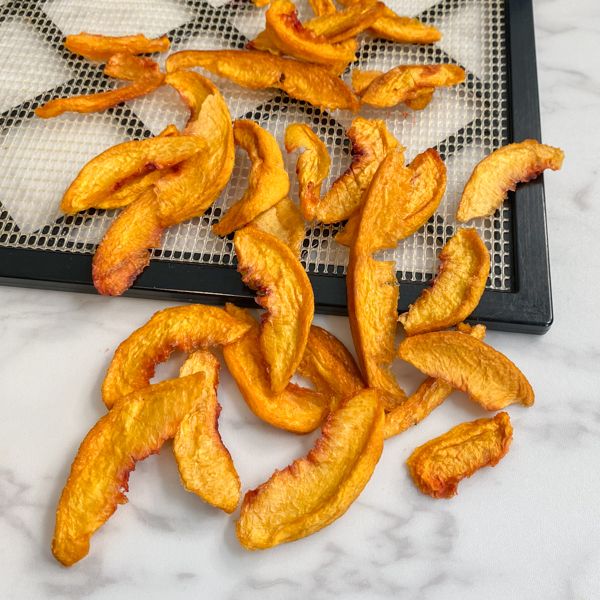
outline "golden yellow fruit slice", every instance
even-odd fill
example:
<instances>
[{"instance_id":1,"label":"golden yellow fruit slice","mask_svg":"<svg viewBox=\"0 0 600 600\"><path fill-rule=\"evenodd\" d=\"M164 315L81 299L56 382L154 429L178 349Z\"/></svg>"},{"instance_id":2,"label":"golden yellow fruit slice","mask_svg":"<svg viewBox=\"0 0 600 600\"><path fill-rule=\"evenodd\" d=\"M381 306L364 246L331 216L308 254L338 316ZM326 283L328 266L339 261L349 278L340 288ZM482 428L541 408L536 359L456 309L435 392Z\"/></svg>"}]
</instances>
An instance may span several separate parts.
<instances>
[{"instance_id":1,"label":"golden yellow fruit slice","mask_svg":"<svg viewBox=\"0 0 600 600\"><path fill-rule=\"evenodd\" d=\"M65 47L72 52L92 60L104 61L117 53L140 54L169 51L171 41L165 36L151 40L141 34L126 36L109 36L87 33L66 36Z\"/></svg>"},{"instance_id":2,"label":"golden yellow fruit slice","mask_svg":"<svg viewBox=\"0 0 600 600\"><path fill-rule=\"evenodd\" d=\"M291 249L295 256L299 257L306 230L305 222L299 209L289 198L285 198L252 220L250 225L275 236L286 244Z\"/></svg>"}]
</instances>

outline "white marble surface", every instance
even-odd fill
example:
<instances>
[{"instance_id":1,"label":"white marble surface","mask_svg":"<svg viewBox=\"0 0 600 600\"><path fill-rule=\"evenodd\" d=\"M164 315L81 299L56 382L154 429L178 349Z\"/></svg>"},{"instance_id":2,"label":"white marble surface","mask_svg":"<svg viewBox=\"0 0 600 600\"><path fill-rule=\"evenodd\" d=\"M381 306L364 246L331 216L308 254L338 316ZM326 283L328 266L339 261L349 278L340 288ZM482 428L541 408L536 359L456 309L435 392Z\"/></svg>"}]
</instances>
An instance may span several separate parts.
<instances>
[{"instance_id":1,"label":"white marble surface","mask_svg":"<svg viewBox=\"0 0 600 600\"><path fill-rule=\"evenodd\" d=\"M368 487L343 518L312 537L265 552L247 553L236 542L232 520L182 490L170 447L141 463L131 477L129 500L93 538L89 557L67 571L54 561L49 550L56 502L78 443L103 411L98 387L115 346L165 303L17 289L0 288L0 403L3 413L0 429L0 598L231 598L236 600L366 598L451 599L591 599L600 597L600 327L598 316L600 257L600 186L598 174L600 11L595 0L535 0L544 141L564 147L567 157L563 172L546 177L556 323L545 337L491 333L488 340L522 367L535 388L538 400L532 409L510 408L515 430L513 448L496 469L486 469L461 484L458 498L437 502L418 493L408 479L404 462L413 448L459 422L481 416L478 409L460 396L453 397L418 427L386 443L385 452ZM315 436L301 438L261 425L244 405L226 374L219 392L223 409L220 429L237 465L244 487L252 487L310 447ZM316 320L350 343L346 319L328 317ZM419 379L404 369L408 388Z\"/></svg>"}]
</instances>

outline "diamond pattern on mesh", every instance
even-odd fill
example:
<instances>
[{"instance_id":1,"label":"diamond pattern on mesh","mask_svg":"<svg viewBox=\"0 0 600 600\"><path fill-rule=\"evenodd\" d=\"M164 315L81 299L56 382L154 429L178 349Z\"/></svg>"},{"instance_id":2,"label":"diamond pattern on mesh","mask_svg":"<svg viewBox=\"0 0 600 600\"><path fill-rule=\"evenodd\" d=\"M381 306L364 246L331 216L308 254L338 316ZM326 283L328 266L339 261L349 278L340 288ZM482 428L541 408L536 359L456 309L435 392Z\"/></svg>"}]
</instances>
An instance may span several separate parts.
<instances>
[{"instance_id":1,"label":"diamond pattern on mesh","mask_svg":"<svg viewBox=\"0 0 600 600\"><path fill-rule=\"evenodd\" d=\"M61 216L58 207L63 190L88 159L117 142L157 135L169 122L183 127L188 113L174 91L166 87L98 115L64 115L46 122L33 117L32 109L53 97L100 91L121 85L102 76L101 67L63 49L64 35L82 30L115 35L141 32L153 37L167 32L172 42L172 50L241 48L264 27L264 10L242 0L94 0L20 0L4 4L0 1L0 74L8 67L21 85L0 88L0 167L0 246L92 253L118 211L90 211L74 216ZM360 116L383 119L407 150L407 160L429 147L437 147L448 166L448 190L437 212L422 229L382 256L396 262L400 281L426 281L436 273L438 253L457 227L454 217L460 194L476 162L506 142L508 137L504 16L504 1L390 0L386 4L401 14L415 16L442 29L443 41L433 46L401 45L365 35L354 68L387 70L399 64L454 62L468 69L467 82L454 88L438 90L427 110L414 112L401 105L384 111L365 107ZM332 157L332 173L323 187L325 191L350 162L349 142L344 132L352 120L351 113L322 111L274 90L248 90L208 73L222 92L233 118L250 118L269 130L282 146L286 126L297 121L309 124L325 142ZM231 240L215 237L210 230L226 209L243 195L250 165L247 157L238 149L231 182L205 215L167 230L162 248L153 253L158 260L227 265L236 263ZM511 211L509 202L492 217L475 223L492 256L492 271L487 286L499 290L511 290ZM309 272L344 274L349 253L332 239L341 225L307 228L301 258ZM291 197L297 201L296 154L284 157L291 178ZM18 60L11 54L17 41L29 50ZM310 15L306 0L297 3L301 17ZM165 55L157 58L164 66Z\"/></svg>"}]
</instances>

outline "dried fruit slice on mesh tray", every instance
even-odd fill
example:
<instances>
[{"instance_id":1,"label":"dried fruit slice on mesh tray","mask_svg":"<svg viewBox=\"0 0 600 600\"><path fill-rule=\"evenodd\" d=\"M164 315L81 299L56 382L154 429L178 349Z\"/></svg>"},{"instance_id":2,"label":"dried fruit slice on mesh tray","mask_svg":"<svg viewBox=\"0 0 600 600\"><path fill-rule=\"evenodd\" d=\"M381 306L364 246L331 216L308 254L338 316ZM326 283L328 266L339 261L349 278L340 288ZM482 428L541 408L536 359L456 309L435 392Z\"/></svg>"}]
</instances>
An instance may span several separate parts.
<instances>
[{"instance_id":1,"label":"dried fruit slice on mesh tray","mask_svg":"<svg viewBox=\"0 0 600 600\"><path fill-rule=\"evenodd\" d=\"M270 479L255 490L247 492L242 504L240 518L237 524L237 536L243 546L249 549L263 549L305 537L323 528L341 516L361 492L370 478L382 452L383 442L383 412L378 394L375 390L363 390L345 402L326 419L321 436L307 457L296 461L284 470L275 472Z\"/></svg>"},{"instance_id":2,"label":"dried fruit slice on mesh tray","mask_svg":"<svg viewBox=\"0 0 600 600\"><path fill-rule=\"evenodd\" d=\"M519 182L525 182L535 179L546 169L559 170L563 164L564 154L560 149L542 144L534 140L526 140L519 143L510 144L493 152L482 160L475 168L464 189L458 208L456 217L458 221L463 222L480 217L491 216L502 204L510 191L514 191Z\"/></svg>"},{"instance_id":3,"label":"dried fruit slice on mesh tray","mask_svg":"<svg viewBox=\"0 0 600 600\"><path fill-rule=\"evenodd\" d=\"M406 338L399 345L398 356L429 376L441 379L456 389L466 392L472 400L478 403L487 410L500 410L513 403L519 403L530 407L534 402L534 393L529 383L523 374L508 358L488 345L472 336L455 331L446 331L421 334Z\"/></svg>"},{"instance_id":4,"label":"dried fruit slice on mesh tray","mask_svg":"<svg viewBox=\"0 0 600 600\"><path fill-rule=\"evenodd\" d=\"M168 51L170 47L170 41L166 36L150 39L141 34L125 36L109 36L87 33L81 33L66 36L65 46L69 51L92 60L103 61L118 53L127 53L133 55Z\"/></svg>"},{"instance_id":5,"label":"dried fruit slice on mesh tray","mask_svg":"<svg viewBox=\"0 0 600 600\"><path fill-rule=\"evenodd\" d=\"M342 80L321 66L272 55L266 52L243 50L192 50L178 52L171 55L166 61L167 73L194 67L200 67L250 89L276 88L284 91L293 98L305 101L319 108L349 110L356 111L359 107L358 99Z\"/></svg>"},{"instance_id":6,"label":"dried fruit slice on mesh tray","mask_svg":"<svg viewBox=\"0 0 600 600\"><path fill-rule=\"evenodd\" d=\"M237 231L234 237L234 244L238 261L238 268L245 283L260 293L256 300L261 306L267 310L267 314L261 325L260 346L264 358L268 366L271 388L275 392L282 392L300 363L305 349L314 312L314 299L312 287L305 270L290 248L276 237L255 227L247 227Z\"/></svg>"},{"instance_id":7,"label":"dried fruit slice on mesh tray","mask_svg":"<svg viewBox=\"0 0 600 600\"><path fill-rule=\"evenodd\" d=\"M457 494L457 486L461 480L472 475L479 469L486 466L495 466L507 453L512 440L513 430L508 413L502 412L493 417L460 424L441 436L430 441L416 449L411 455L407 462L410 474L420 491L435 498L449 498Z\"/></svg>"}]
</instances>

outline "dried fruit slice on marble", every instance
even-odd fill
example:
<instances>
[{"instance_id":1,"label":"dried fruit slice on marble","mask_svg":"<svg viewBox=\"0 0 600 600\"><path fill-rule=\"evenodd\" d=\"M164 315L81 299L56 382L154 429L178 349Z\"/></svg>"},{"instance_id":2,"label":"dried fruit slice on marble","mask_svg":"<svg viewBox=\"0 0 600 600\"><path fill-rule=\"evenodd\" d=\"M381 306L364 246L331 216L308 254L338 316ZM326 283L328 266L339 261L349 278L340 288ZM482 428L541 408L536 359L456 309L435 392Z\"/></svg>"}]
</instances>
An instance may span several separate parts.
<instances>
[{"instance_id":1,"label":"dried fruit slice on marble","mask_svg":"<svg viewBox=\"0 0 600 600\"><path fill-rule=\"evenodd\" d=\"M102 394L105 405L109 408L121 397L139 389L146 387L153 376L156 364L167 360L174 350L178 349L189 354L197 350L229 344L240 338L250 328L248 324L235 318L220 308L201 305L189 305L165 309L156 313L147 323L132 333L117 349L110 364L102 386Z\"/></svg>"},{"instance_id":2,"label":"dried fruit slice on marble","mask_svg":"<svg viewBox=\"0 0 600 600\"><path fill-rule=\"evenodd\" d=\"M406 338L399 345L398 356L429 376L441 379L455 388L467 393L471 399L487 410L500 410L513 403L519 403L530 407L534 402L534 394L531 386L523 374L508 358L485 343L469 335L465 335L457 331L446 331L421 334Z\"/></svg>"},{"instance_id":3,"label":"dried fruit slice on marble","mask_svg":"<svg viewBox=\"0 0 600 600\"><path fill-rule=\"evenodd\" d=\"M282 241L291 249L295 256L299 257L306 230L305 222L299 209L289 198L285 198L261 214L254 218L250 225L275 236Z\"/></svg>"},{"instance_id":4,"label":"dried fruit slice on marble","mask_svg":"<svg viewBox=\"0 0 600 600\"><path fill-rule=\"evenodd\" d=\"M362 103L381 108L386 108L417 99L425 90L429 93L432 88L453 86L462 83L465 78L465 72L461 67L451 64L439 64L437 65L400 65L374 79L359 95Z\"/></svg>"},{"instance_id":5,"label":"dried fruit slice on marble","mask_svg":"<svg viewBox=\"0 0 600 600\"><path fill-rule=\"evenodd\" d=\"M124 492L128 490L129 473L135 468L135 463L159 451L165 441L174 436L183 418L204 402L207 388L204 375L196 374L147 386L120 399L108 413L100 418L84 439L73 462L70 474L61 496L57 509L55 530L52 542L52 552L56 559L67 567L87 556L91 535L108 520L119 505L127 502Z\"/></svg>"},{"instance_id":6,"label":"dried fruit slice on marble","mask_svg":"<svg viewBox=\"0 0 600 600\"><path fill-rule=\"evenodd\" d=\"M275 392L281 392L286 386L302 359L314 313L314 300L312 288L307 275L299 260L285 243L274 236L255 227L247 227L237 231L234 237L234 244L238 260L238 268L245 284L261 293L256 300L268 312L261 326L260 347L269 370L271 389Z\"/></svg>"},{"instance_id":7,"label":"dried fruit slice on marble","mask_svg":"<svg viewBox=\"0 0 600 600\"><path fill-rule=\"evenodd\" d=\"M170 47L170 41L166 36L150 39L141 34L125 36L107 36L82 32L82 33L66 36L65 46L69 51L92 60L104 61L117 53L125 53L133 55L168 51Z\"/></svg>"},{"instance_id":8,"label":"dried fruit slice on marble","mask_svg":"<svg viewBox=\"0 0 600 600\"><path fill-rule=\"evenodd\" d=\"M542 144L535 140L530 139L522 142L507 145L493 152L482 160L475 168L464 189L457 211L457 221L464 222L480 217L491 216L497 209L501 207L509 192L515 190L518 183L536 179L545 169L560 170L565 155L561 149Z\"/></svg>"},{"instance_id":9,"label":"dried fruit slice on marble","mask_svg":"<svg viewBox=\"0 0 600 600\"><path fill-rule=\"evenodd\" d=\"M378 393L374 390L363 390L345 402L326 419L321 436L306 458L299 459L285 469L274 473L269 480L256 489L246 493L236 530L239 541L247 549L264 549L305 537L325 527L344 514L363 489L370 478L382 452L383 444L383 412Z\"/></svg>"},{"instance_id":10,"label":"dried fruit slice on marble","mask_svg":"<svg viewBox=\"0 0 600 600\"><path fill-rule=\"evenodd\" d=\"M286 148L288 152L303 149L298 158L296 169L298 176L301 208L304 216L309 222L314 220L325 223L332 223L347 219L360 208L364 193L368 187L375 172L388 152L400 147L382 120L370 120L358 117L354 119L346 133L352 144L352 161L349 167L332 185L330 189L325 195L321 196L321 184L329 173L330 160L324 144L307 125L295 124L289 126L286 132Z\"/></svg>"},{"instance_id":11,"label":"dried fruit slice on marble","mask_svg":"<svg viewBox=\"0 0 600 600\"><path fill-rule=\"evenodd\" d=\"M231 206L218 223L213 226L213 231L216 235L224 236L246 225L262 213L268 210L288 195L290 185L289 178L284 166L283 158L278 144L274 137L266 130L253 121L245 120L236 120L233 125L233 129L235 144L246 152L251 162L251 166L248 178L248 186L241 199Z\"/></svg>"},{"instance_id":12,"label":"dried fruit slice on marble","mask_svg":"<svg viewBox=\"0 0 600 600\"><path fill-rule=\"evenodd\" d=\"M466 319L477 306L483 294L490 269L490 259L488 251L476 230L463 228L458 230L442 249L439 256L440 264L439 271L431 287L424 290L407 312L400 315L399 320L408 336L448 328Z\"/></svg>"},{"instance_id":13,"label":"dried fruit slice on marble","mask_svg":"<svg viewBox=\"0 0 600 600\"><path fill-rule=\"evenodd\" d=\"M454 390L452 386L442 380L429 377L421 384L415 392L408 397L406 401L391 411L386 413L384 435L386 439L399 434L422 421L436 408L441 405ZM462 323L456 328L463 333L470 335L479 340L484 340L486 328L480 324L472 326Z\"/></svg>"},{"instance_id":14,"label":"dried fruit slice on marble","mask_svg":"<svg viewBox=\"0 0 600 600\"><path fill-rule=\"evenodd\" d=\"M218 419L221 411L216 392L219 381L219 363L213 354L208 351L199 350L190 355L180 369L180 378L196 373L202 373L205 378L205 391L203 402L183 418L174 437L173 448L183 486L188 491L196 494L206 502L228 513L233 512L238 505L241 493L240 481L230 454L222 441L218 428Z\"/></svg>"},{"instance_id":15,"label":"dried fruit slice on marble","mask_svg":"<svg viewBox=\"0 0 600 600\"><path fill-rule=\"evenodd\" d=\"M508 452L512 440L513 430L509 416L506 412L502 412L489 419L482 419L460 424L441 436L430 441L416 449L408 459L407 463L411 477L421 492L436 498L450 498L457 494L457 487L462 479L469 477L482 467L495 466Z\"/></svg>"},{"instance_id":16,"label":"dried fruit slice on marble","mask_svg":"<svg viewBox=\"0 0 600 600\"><path fill-rule=\"evenodd\" d=\"M250 89L276 88L284 91L293 98L306 101L314 106L327 109L358 110L359 106L358 100L342 79L333 74L324 67L292 59L272 55L266 52L243 50L222 50L208 51L192 50L174 53L167 60L166 66L169 73L187 68L200 67Z\"/></svg>"},{"instance_id":17,"label":"dried fruit slice on marble","mask_svg":"<svg viewBox=\"0 0 600 600\"><path fill-rule=\"evenodd\" d=\"M430 218L437 209L445 192L447 179L446 168L438 152L433 149L429 149L415 157L408 167L412 174L411 184L412 190L410 195L386 196L386 200L396 203L387 205L389 213L394 215L395 236L397 240L405 239L420 229ZM361 211L356 211L348 220L343 230L335 236L335 241L343 245L350 246L356 237L361 218Z\"/></svg>"},{"instance_id":18,"label":"dried fruit slice on marble","mask_svg":"<svg viewBox=\"0 0 600 600\"><path fill-rule=\"evenodd\" d=\"M90 160L82 169L66 191L61 202L61 210L69 215L94 207L109 208L102 203L134 178L150 174L176 165L205 149L207 145L201 138L187 136L161 136L145 140L125 142L112 147ZM110 207L117 207L113 200Z\"/></svg>"}]
</instances>

